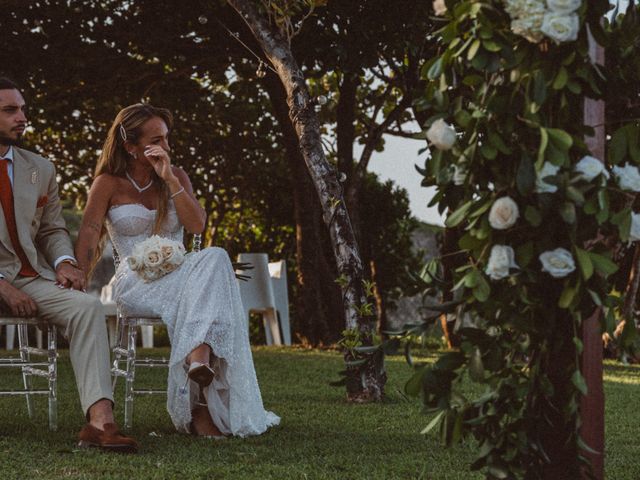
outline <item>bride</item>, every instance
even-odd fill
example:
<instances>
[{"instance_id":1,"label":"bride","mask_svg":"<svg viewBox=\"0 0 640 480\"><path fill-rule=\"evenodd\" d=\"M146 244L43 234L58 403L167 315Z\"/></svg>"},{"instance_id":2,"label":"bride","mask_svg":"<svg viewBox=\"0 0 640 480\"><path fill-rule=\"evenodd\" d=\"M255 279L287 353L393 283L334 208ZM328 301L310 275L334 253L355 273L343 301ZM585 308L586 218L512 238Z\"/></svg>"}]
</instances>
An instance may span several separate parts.
<instances>
[{"instance_id":1,"label":"bride","mask_svg":"<svg viewBox=\"0 0 640 480\"><path fill-rule=\"evenodd\" d=\"M236 435L241 437L260 434L280 421L279 417L264 409L250 350L247 329L235 276L229 257L225 250L214 247L186 255L183 263L171 272L151 282L146 282L123 260L116 273L113 297L127 315L159 315L167 326L172 347L168 375L167 408L177 430L208 436ZM183 170L170 164L168 135L173 123L170 111L145 104L136 104L125 108L118 113L110 129L97 165L76 245L76 258L87 276L95 264L107 232L121 259L130 256L135 245L154 234L182 242L184 228L194 234L204 230L206 214L194 196L189 178Z\"/></svg>"}]
</instances>

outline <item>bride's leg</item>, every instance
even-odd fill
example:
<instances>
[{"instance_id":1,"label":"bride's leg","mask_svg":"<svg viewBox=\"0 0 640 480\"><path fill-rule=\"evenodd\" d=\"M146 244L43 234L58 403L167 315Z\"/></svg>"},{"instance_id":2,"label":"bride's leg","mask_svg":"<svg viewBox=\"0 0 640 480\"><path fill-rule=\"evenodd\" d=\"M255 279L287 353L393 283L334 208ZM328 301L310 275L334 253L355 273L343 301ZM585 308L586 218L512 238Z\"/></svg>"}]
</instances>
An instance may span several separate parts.
<instances>
[{"instance_id":1,"label":"bride's leg","mask_svg":"<svg viewBox=\"0 0 640 480\"><path fill-rule=\"evenodd\" d=\"M212 351L209 345L203 343L191 351L187 358L187 364L190 364L196 362L203 364L209 365L209 362Z\"/></svg>"},{"instance_id":2,"label":"bride's leg","mask_svg":"<svg viewBox=\"0 0 640 480\"><path fill-rule=\"evenodd\" d=\"M200 389L199 400L192 410L192 432L199 436L224 436L218 428L213 421L206 405L206 400L202 386ZM213 352L208 344L202 344L197 347L188 355L187 360L188 364L198 363L208 365L210 365L210 360Z\"/></svg>"}]
</instances>

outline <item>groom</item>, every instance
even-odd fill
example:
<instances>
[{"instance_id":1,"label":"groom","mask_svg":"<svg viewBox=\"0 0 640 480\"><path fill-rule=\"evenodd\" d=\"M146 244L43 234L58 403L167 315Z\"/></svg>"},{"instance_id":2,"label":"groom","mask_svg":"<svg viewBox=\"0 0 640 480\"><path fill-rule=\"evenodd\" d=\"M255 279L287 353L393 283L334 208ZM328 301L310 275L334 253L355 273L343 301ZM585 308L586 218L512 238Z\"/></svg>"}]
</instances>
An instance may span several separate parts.
<instances>
[{"instance_id":1,"label":"groom","mask_svg":"<svg viewBox=\"0 0 640 480\"><path fill-rule=\"evenodd\" d=\"M137 452L136 441L119 433L113 419L113 398L110 377L108 339L102 306L99 300L83 292L86 282L83 272L77 268L71 241L63 219L54 166L39 155L17 147L26 127L25 102L17 85L9 79L0 78L0 215L0 298L3 307L14 315L28 317L36 315L62 328L70 343L70 354L83 411L88 421L79 434L79 446L124 452Z\"/></svg>"}]
</instances>

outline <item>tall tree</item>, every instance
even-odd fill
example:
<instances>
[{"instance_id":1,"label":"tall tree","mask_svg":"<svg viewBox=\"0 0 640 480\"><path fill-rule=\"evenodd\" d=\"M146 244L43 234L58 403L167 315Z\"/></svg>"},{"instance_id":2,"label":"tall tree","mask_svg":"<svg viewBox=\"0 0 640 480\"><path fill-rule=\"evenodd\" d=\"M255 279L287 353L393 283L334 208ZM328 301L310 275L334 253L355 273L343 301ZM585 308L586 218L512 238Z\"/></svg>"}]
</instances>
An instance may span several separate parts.
<instances>
[{"instance_id":1,"label":"tall tree","mask_svg":"<svg viewBox=\"0 0 640 480\"><path fill-rule=\"evenodd\" d=\"M286 37L287 30L275 27L269 20L265 11L261 12L251 0L228 0L229 4L237 11L250 28L265 54L275 69L287 93L287 101L290 109L289 116L298 136L302 155L312 178L322 206L324 221L330 232L338 269L342 280L343 303L347 328L358 333L361 342L365 345L371 345L373 340L370 313L363 308L368 304L363 283L363 269L354 233L349 218L336 171L327 161L322 147L319 121L314 109L314 102L305 83L304 75L294 57ZM355 401L379 400L384 396L385 372L374 360L349 368L360 381L352 383L347 393L350 400Z\"/></svg>"}]
</instances>

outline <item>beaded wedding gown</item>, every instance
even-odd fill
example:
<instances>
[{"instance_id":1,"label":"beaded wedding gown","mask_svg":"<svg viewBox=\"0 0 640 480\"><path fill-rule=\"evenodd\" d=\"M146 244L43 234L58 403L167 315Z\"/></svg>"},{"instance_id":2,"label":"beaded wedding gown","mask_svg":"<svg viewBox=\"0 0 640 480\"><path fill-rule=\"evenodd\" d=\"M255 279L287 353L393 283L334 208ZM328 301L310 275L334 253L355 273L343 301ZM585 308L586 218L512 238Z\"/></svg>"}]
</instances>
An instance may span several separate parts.
<instances>
[{"instance_id":1,"label":"beaded wedding gown","mask_svg":"<svg viewBox=\"0 0 640 480\"><path fill-rule=\"evenodd\" d=\"M130 268L125 258L130 255L135 244L151 236L156 212L137 203L112 206L107 215L106 225L110 238L122 260L116 273L113 294L118 306L129 316L160 316L167 326L171 347L167 394L167 409L176 428L181 431L189 431L191 414L200 387L191 380L188 388L184 388L187 381L185 359L194 348L205 342L211 347L215 357L212 367L216 373L214 380L205 390L208 408L214 423L223 433L242 437L261 434L268 428L279 423L279 417L264 409L254 367L237 281L228 255L225 250L215 247L187 254L183 263L174 271L147 284ZM183 230L171 200L166 221L159 235L174 240L183 241Z\"/></svg>"}]
</instances>

